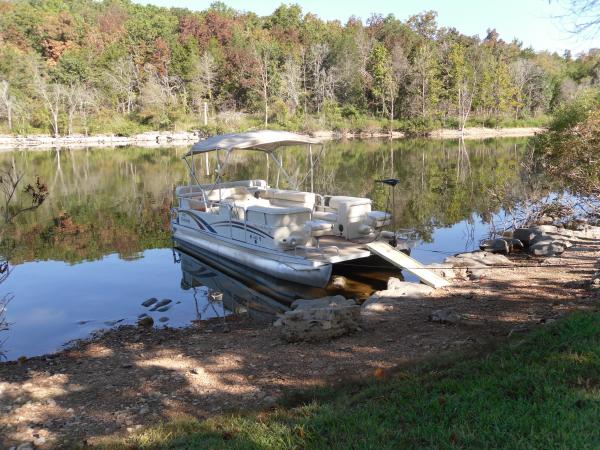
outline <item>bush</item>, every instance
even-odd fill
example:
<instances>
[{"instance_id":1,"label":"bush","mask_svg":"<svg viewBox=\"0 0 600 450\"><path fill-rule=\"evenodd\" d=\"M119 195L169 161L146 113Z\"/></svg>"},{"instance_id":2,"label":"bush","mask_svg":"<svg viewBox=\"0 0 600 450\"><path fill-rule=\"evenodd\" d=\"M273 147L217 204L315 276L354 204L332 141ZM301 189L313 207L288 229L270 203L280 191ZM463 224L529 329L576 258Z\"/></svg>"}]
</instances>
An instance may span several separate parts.
<instances>
[{"instance_id":1,"label":"bush","mask_svg":"<svg viewBox=\"0 0 600 450\"><path fill-rule=\"evenodd\" d=\"M573 100L563 104L555 110L552 120L549 125L549 129L553 131L561 131L569 129L584 121L592 111L600 107L600 93L595 89L589 89L584 91Z\"/></svg>"},{"instance_id":2,"label":"bush","mask_svg":"<svg viewBox=\"0 0 600 450\"><path fill-rule=\"evenodd\" d=\"M407 135L410 136L427 136L430 132L434 130L435 126L433 120L429 118L418 117L418 118L405 119L399 121L399 129Z\"/></svg>"},{"instance_id":3,"label":"bush","mask_svg":"<svg viewBox=\"0 0 600 450\"><path fill-rule=\"evenodd\" d=\"M346 105L341 108L341 116L346 119L351 119L358 118L361 114L361 112L353 105Z\"/></svg>"},{"instance_id":4,"label":"bush","mask_svg":"<svg viewBox=\"0 0 600 450\"><path fill-rule=\"evenodd\" d=\"M111 111L105 111L89 122L89 132L92 134L110 133L119 136L130 136L147 131L151 129L142 125L136 120L126 116L115 114Z\"/></svg>"},{"instance_id":5,"label":"bush","mask_svg":"<svg viewBox=\"0 0 600 450\"><path fill-rule=\"evenodd\" d=\"M596 196L600 195L600 164L597 157L600 144L600 105L596 105L595 109L588 110L589 103L566 105L552 123L548 131L534 138L534 144L543 161L548 174L552 175L566 182L569 189L574 193L585 196L590 195Z\"/></svg>"}]
</instances>

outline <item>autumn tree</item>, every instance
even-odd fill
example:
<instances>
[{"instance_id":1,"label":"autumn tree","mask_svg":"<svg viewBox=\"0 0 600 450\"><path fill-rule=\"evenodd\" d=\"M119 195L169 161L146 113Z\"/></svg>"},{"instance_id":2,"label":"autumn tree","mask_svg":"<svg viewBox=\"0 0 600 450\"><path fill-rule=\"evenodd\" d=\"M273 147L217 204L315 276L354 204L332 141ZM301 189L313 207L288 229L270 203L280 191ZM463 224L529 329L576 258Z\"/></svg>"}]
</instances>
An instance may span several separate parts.
<instances>
[{"instance_id":1,"label":"autumn tree","mask_svg":"<svg viewBox=\"0 0 600 450\"><path fill-rule=\"evenodd\" d=\"M586 89L600 87L600 51L592 49L579 55L536 52L517 41L507 42L490 26L484 39L462 34L454 28L438 27L436 12L427 10L406 20L375 14L364 21L352 16L344 25L338 21L326 21L294 4L278 6L272 14L264 16L235 10L219 2L198 13L182 8L165 8L133 2L80 0L76 2L0 1L0 116L4 128L27 132L40 132L47 127L53 134L85 132L88 127L107 132L137 132L148 126L194 129L198 121L198 110L207 102L213 112L235 111L235 116L257 115L266 126L274 115L284 119L302 113L309 125L311 115L317 115L322 127L338 125L338 121L360 116L401 117L404 124L422 124L426 128L442 126L446 119L455 119L462 128L469 117L486 121L494 117L498 125L504 117L523 118L551 113ZM564 0L594 16L597 1Z\"/></svg>"}]
</instances>

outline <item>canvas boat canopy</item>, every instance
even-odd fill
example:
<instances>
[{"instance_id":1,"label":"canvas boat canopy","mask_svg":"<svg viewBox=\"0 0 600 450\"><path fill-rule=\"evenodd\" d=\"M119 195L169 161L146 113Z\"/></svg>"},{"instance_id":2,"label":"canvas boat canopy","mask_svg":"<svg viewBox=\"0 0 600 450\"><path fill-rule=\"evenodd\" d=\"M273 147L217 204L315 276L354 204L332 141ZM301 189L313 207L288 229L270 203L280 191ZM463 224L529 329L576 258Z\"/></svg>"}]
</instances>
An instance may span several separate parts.
<instances>
[{"instance_id":1,"label":"canvas boat canopy","mask_svg":"<svg viewBox=\"0 0 600 450\"><path fill-rule=\"evenodd\" d=\"M267 153L271 153L279 147L284 146L315 144L321 144L321 140L304 135L283 131L264 130L249 132L219 135L197 142L185 156L221 150L231 150L235 149L246 150L259 150Z\"/></svg>"}]
</instances>

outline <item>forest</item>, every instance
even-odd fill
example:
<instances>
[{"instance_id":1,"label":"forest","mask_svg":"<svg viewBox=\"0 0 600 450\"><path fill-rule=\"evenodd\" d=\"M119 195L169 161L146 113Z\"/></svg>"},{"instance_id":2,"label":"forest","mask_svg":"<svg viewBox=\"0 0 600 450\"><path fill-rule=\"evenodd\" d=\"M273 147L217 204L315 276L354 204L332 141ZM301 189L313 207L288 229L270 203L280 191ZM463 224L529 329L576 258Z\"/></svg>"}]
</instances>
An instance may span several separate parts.
<instances>
[{"instance_id":1,"label":"forest","mask_svg":"<svg viewBox=\"0 0 600 450\"><path fill-rule=\"evenodd\" d=\"M462 129L467 126L502 127L544 125L556 109L578 97L596 91L600 78L600 51L594 49L579 55L537 52L517 41L505 42L491 24L484 39L437 25L435 11L424 11L405 20L375 14L365 20L353 17L346 22L325 21L296 5L280 5L269 17L235 10L218 1L202 12L137 4L127 0L0 0L0 133L68 135L110 133L124 136L151 130L202 130L208 133L263 127L308 131L322 129L351 131L396 130L419 135L440 127Z\"/></svg>"}]
</instances>

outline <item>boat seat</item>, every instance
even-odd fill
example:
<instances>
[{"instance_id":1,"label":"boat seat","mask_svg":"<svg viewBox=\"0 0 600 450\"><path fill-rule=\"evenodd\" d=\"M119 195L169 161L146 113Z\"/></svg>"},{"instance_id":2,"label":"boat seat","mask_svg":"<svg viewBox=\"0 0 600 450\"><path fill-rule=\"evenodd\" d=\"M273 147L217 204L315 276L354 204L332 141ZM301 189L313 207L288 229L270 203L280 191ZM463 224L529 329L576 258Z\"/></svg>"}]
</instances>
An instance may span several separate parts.
<instances>
[{"instance_id":1,"label":"boat seat","mask_svg":"<svg viewBox=\"0 0 600 450\"><path fill-rule=\"evenodd\" d=\"M201 211L206 211L206 206L204 201L195 199L194 198L190 198L188 199L187 200L187 204L189 208L194 210Z\"/></svg>"},{"instance_id":2,"label":"boat seat","mask_svg":"<svg viewBox=\"0 0 600 450\"><path fill-rule=\"evenodd\" d=\"M246 211L255 206L269 207L269 201L267 200L257 199L253 196L249 194L239 194L236 196L231 196L222 200L221 203L223 210L226 214L230 207L222 205L230 205L232 213L232 218L244 220L246 216Z\"/></svg>"},{"instance_id":3,"label":"boat seat","mask_svg":"<svg viewBox=\"0 0 600 450\"><path fill-rule=\"evenodd\" d=\"M313 213L313 219L321 221L325 221L335 223L337 223L338 218L337 213L336 213L332 211L316 211L314 212Z\"/></svg>"},{"instance_id":4,"label":"boat seat","mask_svg":"<svg viewBox=\"0 0 600 450\"><path fill-rule=\"evenodd\" d=\"M229 198L236 200L247 200L254 197L250 194L246 187L239 186L237 187L232 187L217 189L214 190L207 195L207 199L211 201L219 201L219 199L225 200Z\"/></svg>"},{"instance_id":5,"label":"boat seat","mask_svg":"<svg viewBox=\"0 0 600 450\"><path fill-rule=\"evenodd\" d=\"M293 205L298 204L311 209L315 206L316 197L314 193L291 190L283 190L270 188L260 191L259 198L269 199L273 205L290 206L295 206Z\"/></svg>"},{"instance_id":6,"label":"boat seat","mask_svg":"<svg viewBox=\"0 0 600 450\"><path fill-rule=\"evenodd\" d=\"M367 205L371 205L371 200L367 198L354 197L344 196L330 196L328 206L333 209L338 210L342 208L348 209L353 206Z\"/></svg>"},{"instance_id":7,"label":"boat seat","mask_svg":"<svg viewBox=\"0 0 600 450\"><path fill-rule=\"evenodd\" d=\"M328 221L320 220L311 220L306 222L304 226L307 231L311 237L318 237L333 234L334 223Z\"/></svg>"},{"instance_id":8,"label":"boat seat","mask_svg":"<svg viewBox=\"0 0 600 450\"><path fill-rule=\"evenodd\" d=\"M387 225L391 222L391 214L386 212L380 211L371 211L367 213L367 217L369 221L371 226L375 228L380 228Z\"/></svg>"}]
</instances>

